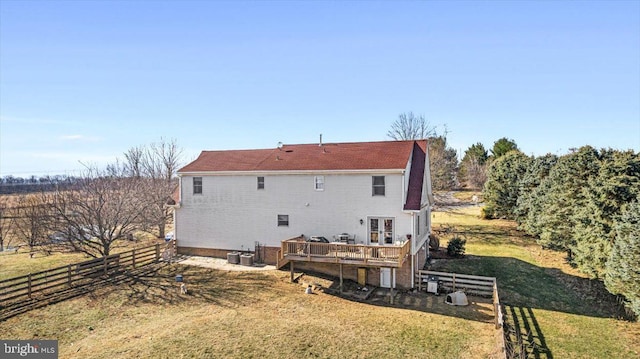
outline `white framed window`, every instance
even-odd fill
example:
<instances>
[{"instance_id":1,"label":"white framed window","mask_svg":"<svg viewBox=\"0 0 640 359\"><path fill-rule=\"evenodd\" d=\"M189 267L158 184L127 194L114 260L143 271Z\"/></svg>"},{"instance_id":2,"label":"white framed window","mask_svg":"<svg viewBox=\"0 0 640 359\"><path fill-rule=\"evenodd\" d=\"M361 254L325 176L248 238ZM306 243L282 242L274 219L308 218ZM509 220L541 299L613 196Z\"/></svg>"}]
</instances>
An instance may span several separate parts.
<instances>
[{"instance_id":1,"label":"white framed window","mask_svg":"<svg viewBox=\"0 0 640 359\"><path fill-rule=\"evenodd\" d=\"M324 176L314 176L314 187L316 191L324 191Z\"/></svg>"},{"instance_id":2,"label":"white framed window","mask_svg":"<svg viewBox=\"0 0 640 359\"><path fill-rule=\"evenodd\" d=\"M193 177L193 194L202 194L203 192L203 190L202 177Z\"/></svg>"},{"instance_id":3,"label":"white framed window","mask_svg":"<svg viewBox=\"0 0 640 359\"><path fill-rule=\"evenodd\" d=\"M385 196L385 176L372 176L372 195L375 196Z\"/></svg>"},{"instance_id":4,"label":"white framed window","mask_svg":"<svg viewBox=\"0 0 640 359\"><path fill-rule=\"evenodd\" d=\"M278 226L289 226L289 215L283 215L279 214L278 216L277 214L277 220Z\"/></svg>"},{"instance_id":5,"label":"white framed window","mask_svg":"<svg viewBox=\"0 0 640 359\"><path fill-rule=\"evenodd\" d=\"M263 177L257 177L257 189L264 189L265 187L265 178Z\"/></svg>"},{"instance_id":6,"label":"white framed window","mask_svg":"<svg viewBox=\"0 0 640 359\"><path fill-rule=\"evenodd\" d=\"M420 226L421 221L421 217L419 214L417 217L416 235L417 236L421 235L420 234L420 232L421 224Z\"/></svg>"}]
</instances>

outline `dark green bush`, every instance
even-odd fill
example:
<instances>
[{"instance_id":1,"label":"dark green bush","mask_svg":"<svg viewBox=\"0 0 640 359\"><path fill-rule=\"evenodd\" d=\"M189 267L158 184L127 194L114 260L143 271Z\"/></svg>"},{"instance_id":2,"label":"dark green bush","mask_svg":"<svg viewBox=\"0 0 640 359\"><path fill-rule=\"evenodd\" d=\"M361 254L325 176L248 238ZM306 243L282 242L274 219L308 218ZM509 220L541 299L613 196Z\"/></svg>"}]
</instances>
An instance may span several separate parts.
<instances>
[{"instance_id":1,"label":"dark green bush","mask_svg":"<svg viewBox=\"0 0 640 359\"><path fill-rule=\"evenodd\" d=\"M450 256L457 257L461 257L464 255L465 251L466 240L456 236L449 241L447 248L447 254Z\"/></svg>"}]
</instances>

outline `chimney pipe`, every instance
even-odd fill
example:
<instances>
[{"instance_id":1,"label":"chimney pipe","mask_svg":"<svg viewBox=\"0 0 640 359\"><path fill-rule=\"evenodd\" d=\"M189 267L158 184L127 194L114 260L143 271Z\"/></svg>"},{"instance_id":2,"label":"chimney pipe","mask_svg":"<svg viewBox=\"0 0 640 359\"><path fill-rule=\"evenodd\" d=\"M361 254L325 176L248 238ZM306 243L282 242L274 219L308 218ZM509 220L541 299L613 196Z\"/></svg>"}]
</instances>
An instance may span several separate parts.
<instances>
[{"instance_id":1,"label":"chimney pipe","mask_svg":"<svg viewBox=\"0 0 640 359\"><path fill-rule=\"evenodd\" d=\"M322 146L322 134L320 134L320 135L319 138L320 136L319 146Z\"/></svg>"}]
</instances>

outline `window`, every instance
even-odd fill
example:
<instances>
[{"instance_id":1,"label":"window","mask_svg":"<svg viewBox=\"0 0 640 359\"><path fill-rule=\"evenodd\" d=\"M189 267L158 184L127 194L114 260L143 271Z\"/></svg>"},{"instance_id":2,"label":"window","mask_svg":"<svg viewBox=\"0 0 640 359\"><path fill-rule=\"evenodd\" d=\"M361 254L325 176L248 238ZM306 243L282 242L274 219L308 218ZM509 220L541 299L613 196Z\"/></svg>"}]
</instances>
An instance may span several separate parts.
<instances>
[{"instance_id":1,"label":"window","mask_svg":"<svg viewBox=\"0 0 640 359\"><path fill-rule=\"evenodd\" d=\"M324 176L315 176L314 178L314 182L315 190L318 191L323 191L324 189Z\"/></svg>"},{"instance_id":2,"label":"window","mask_svg":"<svg viewBox=\"0 0 640 359\"><path fill-rule=\"evenodd\" d=\"M193 177L193 193L196 194L202 194L203 187L202 182L202 177Z\"/></svg>"},{"instance_id":3,"label":"window","mask_svg":"<svg viewBox=\"0 0 640 359\"><path fill-rule=\"evenodd\" d=\"M264 189L265 184L264 177L257 177L257 189Z\"/></svg>"},{"instance_id":4,"label":"window","mask_svg":"<svg viewBox=\"0 0 640 359\"><path fill-rule=\"evenodd\" d=\"M383 176L373 176L372 179L372 195L375 196L384 196L385 194L385 177Z\"/></svg>"},{"instance_id":5,"label":"window","mask_svg":"<svg viewBox=\"0 0 640 359\"><path fill-rule=\"evenodd\" d=\"M289 226L289 215L279 215L277 216L278 222L278 226Z\"/></svg>"},{"instance_id":6,"label":"window","mask_svg":"<svg viewBox=\"0 0 640 359\"><path fill-rule=\"evenodd\" d=\"M420 234L420 226L421 218L419 214L417 217L416 235L417 236L421 235Z\"/></svg>"},{"instance_id":7,"label":"window","mask_svg":"<svg viewBox=\"0 0 640 359\"><path fill-rule=\"evenodd\" d=\"M426 212L425 215L425 225L424 227L426 232L429 228L429 225L430 219Z\"/></svg>"}]
</instances>

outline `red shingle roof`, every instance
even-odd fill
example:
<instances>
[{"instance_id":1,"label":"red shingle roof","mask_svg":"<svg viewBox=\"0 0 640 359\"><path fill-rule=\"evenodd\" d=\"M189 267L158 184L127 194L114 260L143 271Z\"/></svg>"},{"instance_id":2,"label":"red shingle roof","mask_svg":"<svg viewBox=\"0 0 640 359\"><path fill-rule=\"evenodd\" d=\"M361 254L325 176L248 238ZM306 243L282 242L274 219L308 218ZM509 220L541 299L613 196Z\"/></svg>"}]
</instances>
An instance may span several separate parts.
<instances>
[{"instance_id":1,"label":"red shingle roof","mask_svg":"<svg viewBox=\"0 0 640 359\"><path fill-rule=\"evenodd\" d=\"M282 148L247 150L203 151L198 158L178 171L179 173L192 172L249 171L285 171L308 170L334 170L405 169L416 144L424 149L426 145L426 141L383 141L381 142L329 143L321 145L313 144L283 145Z\"/></svg>"},{"instance_id":2,"label":"red shingle roof","mask_svg":"<svg viewBox=\"0 0 640 359\"><path fill-rule=\"evenodd\" d=\"M404 208L406 210L420 210L421 206L423 184L424 180L424 175L426 167L426 150L417 143L414 145L411 169L409 176L409 181L408 185L406 202ZM423 145L424 141L422 141Z\"/></svg>"}]
</instances>

